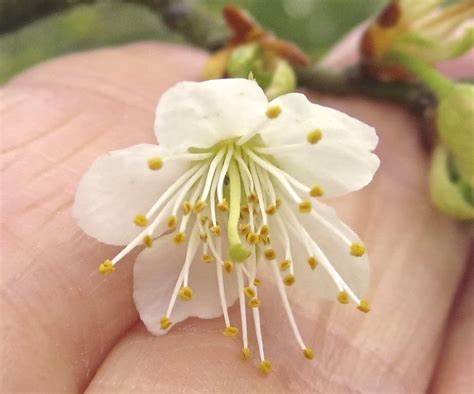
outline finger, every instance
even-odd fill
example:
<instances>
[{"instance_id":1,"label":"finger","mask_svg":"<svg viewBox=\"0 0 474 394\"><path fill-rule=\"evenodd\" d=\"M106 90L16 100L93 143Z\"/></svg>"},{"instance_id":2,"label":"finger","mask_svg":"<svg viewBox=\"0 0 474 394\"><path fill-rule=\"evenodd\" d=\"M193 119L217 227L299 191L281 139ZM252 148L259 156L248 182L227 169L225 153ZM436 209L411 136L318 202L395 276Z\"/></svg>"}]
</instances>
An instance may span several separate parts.
<instances>
[{"instance_id":1,"label":"finger","mask_svg":"<svg viewBox=\"0 0 474 394\"><path fill-rule=\"evenodd\" d=\"M1 90L2 153L2 243L1 310L6 319L2 319L3 353L6 357L1 374L3 391L81 391L113 344L137 318L131 295L132 284L131 275L133 258L124 263L113 277L105 278L98 273L98 264L115 253L117 248L107 247L84 235L71 217L71 208L78 181L95 157L111 150L142 142L154 142L152 130L154 109L160 93L179 80L198 78L204 57L196 51L180 49L169 45L150 44L70 56L35 68L17 78Z\"/></svg>"},{"instance_id":2,"label":"finger","mask_svg":"<svg viewBox=\"0 0 474 394\"><path fill-rule=\"evenodd\" d=\"M467 270L458 292L450 318L446 328L447 337L440 352L439 361L433 377L432 388L431 393L471 393L474 386L474 377L472 373L472 369L474 357L474 351L473 347L474 339L474 299L472 296L474 288L474 245L473 245L468 263Z\"/></svg>"},{"instance_id":3,"label":"finger","mask_svg":"<svg viewBox=\"0 0 474 394\"><path fill-rule=\"evenodd\" d=\"M313 96L320 103L337 107L375 126L381 137L379 149L382 166L373 184L363 191L339 200L335 203L342 217L358 231L369 247L373 274L372 288L369 295L373 305L373 312L363 316L352 308L318 300L305 300L299 304L293 303L302 332L310 347L315 348L318 356L315 362L305 361L293 338L275 289L270 286L262 286L262 309L263 332L267 356L273 362L275 373L264 380L256 371L257 360L246 364L239 359L241 344L222 337L222 320L208 321L191 320L179 325L165 337L152 337L139 325L127 335L109 355L89 386L89 392L142 390L169 391L206 390L211 392L271 390L303 392L371 391L402 392L422 392L427 388L440 344L443 326L463 268L468 241L463 228L438 213L430 204L426 182L428 161L417 141L416 124L410 116L393 106L356 99L337 100Z\"/></svg>"}]
</instances>

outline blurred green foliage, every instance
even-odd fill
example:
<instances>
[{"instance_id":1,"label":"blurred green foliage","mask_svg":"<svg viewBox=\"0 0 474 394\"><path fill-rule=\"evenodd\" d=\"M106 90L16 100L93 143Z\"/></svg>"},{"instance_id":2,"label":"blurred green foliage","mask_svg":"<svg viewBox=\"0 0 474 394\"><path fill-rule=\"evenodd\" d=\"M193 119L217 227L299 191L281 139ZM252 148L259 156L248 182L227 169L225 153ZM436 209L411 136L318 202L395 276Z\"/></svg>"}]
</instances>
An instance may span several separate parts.
<instances>
[{"instance_id":1,"label":"blurred green foliage","mask_svg":"<svg viewBox=\"0 0 474 394\"><path fill-rule=\"evenodd\" d=\"M102 0L94 5L82 5L38 20L15 31L0 36L0 84L20 71L34 64L58 55L98 47L114 45L146 39L154 39L177 42L182 41L177 34L170 32L162 23L159 16L143 6L109 0ZM282 37L294 41L307 51L313 59L317 59L334 43L349 30L364 19L380 10L387 0L235 0L231 2L247 9L263 25ZM225 0L193 0L195 4L205 7L212 13L220 14L222 7L230 2Z\"/></svg>"}]
</instances>

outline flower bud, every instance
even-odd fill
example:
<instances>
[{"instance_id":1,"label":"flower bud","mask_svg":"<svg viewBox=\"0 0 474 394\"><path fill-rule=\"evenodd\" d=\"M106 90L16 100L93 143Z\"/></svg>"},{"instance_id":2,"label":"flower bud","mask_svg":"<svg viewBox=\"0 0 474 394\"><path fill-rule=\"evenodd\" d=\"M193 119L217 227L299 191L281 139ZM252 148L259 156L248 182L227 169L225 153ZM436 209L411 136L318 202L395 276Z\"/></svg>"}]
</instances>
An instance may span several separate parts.
<instances>
[{"instance_id":1,"label":"flower bud","mask_svg":"<svg viewBox=\"0 0 474 394\"><path fill-rule=\"evenodd\" d=\"M441 97L437 109L437 117L436 117L438 132L441 140L448 152L452 155L459 170L472 182L474 178L474 86L467 84L454 84L452 89Z\"/></svg>"},{"instance_id":2,"label":"flower bud","mask_svg":"<svg viewBox=\"0 0 474 394\"><path fill-rule=\"evenodd\" d=\"M432 201L440 210L449 215L459 219L468 220L474 219L474 185L472 181L464 178L462 173L456 171L455 165L447 152L442 146L438 146L433 154L430 175L430 189Z\"/></svg>"}]
</instances>

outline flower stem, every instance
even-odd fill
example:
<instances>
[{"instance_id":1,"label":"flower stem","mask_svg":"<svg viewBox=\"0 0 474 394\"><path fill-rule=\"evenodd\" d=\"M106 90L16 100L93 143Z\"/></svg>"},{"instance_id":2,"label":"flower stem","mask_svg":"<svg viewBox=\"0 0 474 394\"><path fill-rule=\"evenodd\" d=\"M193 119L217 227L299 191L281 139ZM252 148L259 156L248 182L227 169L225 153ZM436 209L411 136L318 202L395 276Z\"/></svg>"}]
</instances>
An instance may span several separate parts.
<instances>
[{"instance_id":1,"label":"flower stem","mask_svg":"<svg viewBox=\"0 0 474 394\"><path fill-rule=\"evenodd\" d=\"M239 234L238 227L240 217L241 199L241 187L240 174L235 160L233 158L230 163L228 173L230 184L229 183L230 191L230 204L228 222L228 232L227 230L229 245L229 251L231 259L236 262L241 262L247 259L250 253L242 244Z\"/></svg>"},{"instance_id":2,"label":"flower stem","mask_svg":"<svg viewBox=\"0 0 474 394\"><path fill-rule=\"evenodd\" d=\"M431 66L417 59L416 57L407 55L400 53L395 53L390 56L390 60L402 65L408 69L425 83L436 95L438 97L445 95L452 87L454 84Z\"/></svg>"}]
</instances>

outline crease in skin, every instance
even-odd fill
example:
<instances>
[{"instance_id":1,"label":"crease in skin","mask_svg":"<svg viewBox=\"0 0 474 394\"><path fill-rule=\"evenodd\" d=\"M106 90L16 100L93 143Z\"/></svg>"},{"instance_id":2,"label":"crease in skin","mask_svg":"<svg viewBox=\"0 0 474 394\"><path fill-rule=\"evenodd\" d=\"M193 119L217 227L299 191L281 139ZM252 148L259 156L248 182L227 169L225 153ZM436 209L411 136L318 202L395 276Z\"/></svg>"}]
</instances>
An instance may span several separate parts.
<instances>
[{"instance_id":1,"label":"crease in skin","mask_svg":"<svg viewBox=\"0 0 474 394\"><path fill-rule=\"evenodd\" d=\"M18 150L26 147L32 143L37 141L49 135L61 130L71 124L75 119L81 115L81 113L78 113L66 118L57 124L44 130L40 132L35 134L35 136L20 143L16 145L7 148L0 151L0 154L5 154L14 152ZM0 112L0 118L2 115Z\"/></svg>"},{"instance_id":2,"label":"crease in skin","mask_svg":"<svg viewBox=\"0 0 474 394\"><path fill-rule=\"evenodd\" d=\"M29 179L36 179L44 175L53 170L56 170L57 166L61 164L65 165L67 161L76 155L80 154L85 148L93 144L101 138L103 138L107 131L110 130L110 126L114 125L116 123L113 119L112 121L100 124L100 126L96 126L96 132L90 137L84 140L80 145L76 147L65 155L53 161L51 159L49 164L42 169L30 175ZM71 125L74 126L73 122Z\"/></svg>"}]
</instances>

